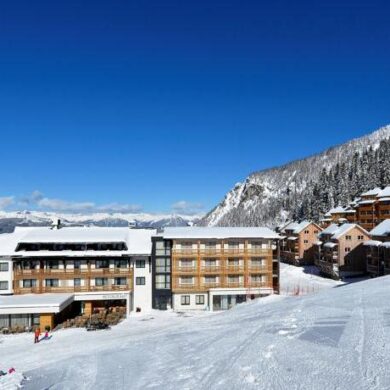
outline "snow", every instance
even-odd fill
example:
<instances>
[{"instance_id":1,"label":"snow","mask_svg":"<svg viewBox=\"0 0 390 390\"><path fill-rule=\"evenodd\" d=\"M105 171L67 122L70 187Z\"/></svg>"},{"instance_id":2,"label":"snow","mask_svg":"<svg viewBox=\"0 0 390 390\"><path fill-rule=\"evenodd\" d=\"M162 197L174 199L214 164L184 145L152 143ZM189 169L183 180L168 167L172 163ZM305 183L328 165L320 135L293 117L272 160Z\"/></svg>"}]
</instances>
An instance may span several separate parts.
<instances>
[{"instance_id":1,"label":"snow","mask_svg":"<svg viewBox=\"0 0 390 390\"><path fill-rule=\"evenodd\" d=\"M265 227L175 227L165 228L162 236L166 239L215 239L238 238L257 238L280 239L279 235L270 229Z\"/></svg>"},{"instance_id":2,"label":"snow","mask_svg":"<svg viewBox=\"0 0 390 390\"><path fill-rule=\"evenodd\" d=\"M322 231L319 235L319 237L323 236L324 235L332 235L331 239L336 239L336 240L343 236L343 235L353 228L356 227L360 228L364 233L369 234L367 231L356 224L345 223L345 224L340 225L332 224Z\"/></svg>"},{"instance_id":3,"label":"snow","mask_svg":"<svg viewBox=\"0 0 390 390\"><path fill-rule=\"evenodd\" d=\"M156 311L146 315L134 315L109 331L87 332L83 329L71 329L54 332L51 340L33 345L33 334L5 335L0 339L2 355L0 370L15 367L17 375L0 378L0 388L15 389L23 374L29 379L23 382L25 390L50 388L55 389L210 389L299 389L306 390L338 389L342 390L389 389L390 375L387 365L390 348L388 297L390 290L390 277L383 277L348 285L311 274L311 268L295 267L281 264L282 295L258 299L222 313L203 312L190 314ZM306 290L307 296L295 295L294 287L299 286L299 295Z\"/></svg>"},{"instance_id":4,"label":"snow","mask_svg":"<svg viewBox=\"0 0 390 390\"><path fill-rule=\"evenodd\" d=\"M370 231L371 236L386 236L390 234L390 219L387 219L383 221L378 225Z\"/></svg>"},{"instance_id":5,"label":"snow","mask_svg":"<svg viewBox=\"0 0 390 390\"><path fill-rule=\"evenodd\" d=\"M361 196L372 196L377 195L381 192L381 188L377 187L373 189L368 191L361 194Z\"/></svg>"},{"instance_id":6,"label":"snow","mask_svg":"<svg viewBox=\"0 0 390 390\"><path fill-rule=\"evenodd\" d=\"M373 204L377 201L373 199L369 200L363 200L359 201L359 203L357 204L362 205Z\"/></svg>"},{"instance_id":7,"label":"snow","mask_svg":"<svg viewBox=\"0 0 390 390\"><path fill-rule=\"evenodd\" d=\"M341 213L345 212L345 211L344 207L340 206L337 207L332 209L327 213L332 214Z\"/></svg>"},{"instance_id":8,"label":"snow","mask_svg":"<svg viewBox=\"0 0 390 390\"><path fill-rule=\"evenodd\" d=\"M324 235L330 235L335 233L339 228L340 227L336 224L332 224L328 226L328 227L318 234L319 238L320 237Z\"/></svg>"},{"instance_id":9,"label":"snow","mask_svg":"<svg viewBox=\"0 0 390 390\"><path fill-rule=\"evenodd\" d=\"M4 296L0 295L0 314L6 313L8 309L16 309L34 308L34 313L40 313L39 309L43 307L46 309L51 308L53 309L53 312L58 312L61 306L70 304L73 300L73 294L66 294L54 293L52 294L36 294L14 295ZM28 313L33 313L33 311L28 311Z\"/></svg>"},{"instance_id":10,"label":"snow","mask_svg":"<svg viewBox=\"0 0 390 390\"><path fill-rule=\"evenodd\" d=\"M324 248L328 248L332 249L338 245L337 243L329 242L325 243L323 246Z\"/></svg>"},{"instance_id":11,"label":"snow","mask_svg":"<svg viewBox=\"0 0 390 390\"><path fill-rule=\"evenodd\" d=\"M378 198L390 197L390 186L387 186L387 187L380 191L377 195Z\"/></svg>"},{"instance_id":12,"label":"snow","mask_svg":"<svg viewBox=\"0 0 390 390\"><path fill-rule=\"evenodd\" d=\"M152 245L151 237L158 232L152 229L135 229L116 227L63 227L59 229L53 229L49 227L16 227L14 233L6 234L0 236L0 255L18 255L22 256L24 252L15 252L18 244L22 242L25 243L83 243L100 242L104 243L111 242L125 242L127 246L127 251L122 251L119 253L134 254L138 255L151 253ZM29 251L27 256L40 256L44 255L51 256L58 256L59 252L63 256L75 256L86 255L89 251ZM110 251L93 251L94 255L110 255Z\"/></svg>"},{"instance_id":13,"label":"snow","mask_svg":"<svg viewBox=\"0 0 390 390\"><path fill-rule=\"evenodd\" d=\"M369 240L363 243L364 246L375 246L377 247L382 245L382 242L380 241L373 240Z\"/></svg>"}]
</instances>

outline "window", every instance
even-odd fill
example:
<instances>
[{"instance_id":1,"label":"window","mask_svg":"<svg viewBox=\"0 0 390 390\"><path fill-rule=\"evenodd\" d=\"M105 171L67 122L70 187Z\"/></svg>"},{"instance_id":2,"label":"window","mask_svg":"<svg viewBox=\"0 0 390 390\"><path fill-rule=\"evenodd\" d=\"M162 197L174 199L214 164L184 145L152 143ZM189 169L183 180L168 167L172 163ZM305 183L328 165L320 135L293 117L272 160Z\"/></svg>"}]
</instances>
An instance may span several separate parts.
<instances>
[{"instance_id":1,"label":"window","mask_svg":"<svg viewBox=\"0 0 390 390\"><path fill-rule=\"evenodd\" d=\"M80 287L81 285L81 279L79 278L75 278L74 281L74 286L76 287Z\"/></svg>"},{"instance_id":2,"label":"window","mask_svg":"<svg viewBox=\"0 0 390 390\"><path fill-rule=\"evenodd\" d=\"M240 260L238 259L228 259L228 266L231 267L238 267L240 264Z\"/></svg>"},{"instance_id":3,"label":"window","mask_svg":"<svg viewBox=\"0 0 390 390\"><path fill-rule=\"evenodd\" d=\"M119 260L115 260L115 268L123 268L121 269L127 268L128 262L127 260L121 259Z\"/></svg>"},{"instance_id":4,"label":"window","mask_svg":"<svg viewBox=\"0 0 390 390\"><path fill-rule=\"evenodd\" d=\"M145 268L145 260L136 260L136 268Z\"/></svg>"},{"instance_id":5,"label":"window","mask_svg":"<svg viewBox=\"0 0 390 390\"><path fill-rule=\"evenodd\" d=\"M46 267L49 269L59 269L59 261L57 260L50 260L52 261L47 261L46 263Z\"/></svg>"},{"instance_id":6,"label":"window","mask_svg":"<svg viewBox=\"0 0 390 390\"><path fill-rule=\"evenodd\" d=\"M182 268L192 268L196 265L195 264L193 260L189 260L185 259L187 260L180 260L179 265Z\"/></svg>"},{"instance_id":7,"label":"window","mask_svg":"<svg viewBox=\"0 0 390 390\"><path fill-rule=\"evenodd\" d=\"M145 285L146 283L145 277L136 277L136 285Z\"/></svg>"},{"instance_id":8,"label":"window","mask_svg":"<svg viewBox=\"0 0 390 390\"><path fill-rule=\"evenodd\" d=\"M22 283L23 287L24 288L31 288L36 287L36 279L24 279Z\"/></svg>"},{"instance_id":9,"label":"window","mask_svg":"<svg viewBox=\"0 0 390 390\"><path fill-rule=\"evenodd\" d=\"M346 235L346 240L350 240L353 238L349 235Z\"/></svg>"},{"instance_id":10,"label":"window","mask_svg":"<svg viewBox=\"0 0 390 390\"><path fill-rule=\"evenodd\" d=\"M364 238L364 236L362 235L358 235L358 240L363 240Z\"/></svg>"},{"instance_id":11,"label":"window","mask_svg":"<svg viewBox=\"0 0 390 390\"><path fill-rule=\"evenodd\" d=\"M170 259L166 258L157 258L156 261L156 273L159 273L170 272Z\"/></svg>"},{"instance_id":12,"label":"window","mask_svg":"<svg viewBox=\"0 0 390 390\"><path fill-rule=\"evenodd\" d=\"M181 305L190 305L190 296L188 295L182 295L181 298Z\"/></svg>"},{"instance_id":13,"label":"window","mask_svg":"<svg viewBox=\"0 0 390 390\"><path fill-rule=\"evenodd\" d=\"M180 276L179 282L180 284L185 285L193 285L194 283L194 278L191 276L182 276L181 278Z\"/></svg>"},{"instance_id":14,"label":"window","mask_svg":"<svg viewBox=\"0 0 390 390\"><path fill-rule=\"evenodd\" d=\"M308 244L310 242L308 240L304 240L304 244Z\"/></svg>"},{"instance_id":15,"label":"window","mask_svg":"<svg viewBox=\"0 0 390 390\"><path fill-rule=\"evenodd\" d=\"M170 289L170 275L156 275L155 281L155 285L156 289Z\"/></svg>"},{"instance_id":16,"label":"window","mask_svg":"<svg viewBox=\"0 0 390 390\"><path fill-rule=\"evenodd\" d=\"M239 283L239 276L234 275L230 275L229 277L228 275L228 283L233 283L231 284Z\"/></svg>"},{"instance_id":17,"label":"window","mask_svg":"<svg viewBox=\"0 0 390 390\"><path fill-rule=\"evenodd\" d=\"M58 287L59 285L59 279L45 279L45 286L48 287Z\"/></svg>"},{"instance_id":18,"label":"window","mask_svg":"<svg viewBox=\"0 0 390 390\"><path fill-rule=\"evenodd\" d=\"M314 230L314 234L318 234L320 232L318 230Z\"/></svg>"},{"instance_id":19,"label":"window","mask_svg":"<svg viewBox=\"0 0 390 390\"><path fill-rule=\"evenodd\" d=\"M114 285L120 286L124 286L127 285L127 278L123 277L118 277L114 279Z\"/></svg>"},{"instance_id":20,"label":"window","mask_svg":"<svg viewBox=\"0 0 390 390\"><path fill-rule=\"evenodd\" d=\"M203 305L205 302L205 296L203 295L196 295L196 304L199 305Z\"/></svg>"},{"instance_id":21,"label":"window","mask_svg":"<svg viewBox=\"0 0 390 390\"><path fill-rule=\"evenodd\" d=\"M95 268L98 269L109 268L109 264L108 260L104 259L105 260L96 260L95 263Z\"/></svg>"},{"instance_id":22,"label":"window","mask_svg":"<svg viewBox=\"0 0 390 390\"><path fill-rule=\"evenodd\" d=\"M215 275L211 276L205 276L204 280L205 282L205 284L213 284L217 283L217 279Z\"/></svg>"},{"instance_id":23,"label":"window","mask_svg":"<svg viewBox=\"0 0 390 390\"><path fill-rule=\"evenodd\" d=\"M345 247L345 252L350 252L351 250L351 248L349 247Z\"/></svg>"},{"instance_id":24,"label":"window","mask_svg":"<svg viewBox=\"0 0 390 390\"><path fill-rule=\"evenodd\" d=\"M95 278L95 285L98 286L104 286L108 285L108 279L106 278Z\"/></svg>"},{"instance_id":25,"label":"window","mask_svg":"<svg viewBox=\"0 0 390 390\"><path fill-rule=\"evenodd\" d=\"M156 255L170 255L170 242L168 241L156 241Z\"/></svg>"},{"instance_id":26,"label":"window","mask_svg":"<svg viewBox=\"0 0 390 390\"><path fill-rule=\"evenodd\" d=\"M266 265L266 261L262 258L252 258L251 261L251 267L261 267Z\"/></svg>"},{"instance_id":27,"label":"window","mask_svg":"<svg viewBox=\"0 0 390 390\"><path fill-rule=\"evenodd\" d=\"M309 234L309 230L305 230L304 233L305 234Z\"/></svg>"},{"instance_id":28,"label":"window","mask_svg":"<svg viewBox=\"0 0 390 390\"><path fill-rule=\"evenodd\" d=\"M2 262L0 264L0 272L8 272L9 268L9 267L8 263Z\"/></svg>"},{"instance_id":29,"label":"window","mask_svg":"<svg viewBox=\"0 0 390 390\"><path fill-rule=\"evenodd\" d=\"M0 281L0 290L8 290L8 281Z\"/></svg>"},{"instance_id":30,"label":"window","mask_svg":"<svg viewBox=\"0 0 390 390\"><path fill-rule=\"evenodd\" d=\"M75 260L74 263L74 269L80 269L81 267L81 261L79 260Z\"/></svg>"}]
</instances>

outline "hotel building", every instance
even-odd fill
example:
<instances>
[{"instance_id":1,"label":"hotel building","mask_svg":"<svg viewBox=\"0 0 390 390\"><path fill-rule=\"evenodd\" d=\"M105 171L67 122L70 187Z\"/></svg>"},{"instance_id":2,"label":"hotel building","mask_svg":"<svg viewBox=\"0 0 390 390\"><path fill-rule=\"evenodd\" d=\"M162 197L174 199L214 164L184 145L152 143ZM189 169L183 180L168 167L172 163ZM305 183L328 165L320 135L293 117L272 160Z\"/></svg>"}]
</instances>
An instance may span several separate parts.
<instances>
[{"instance_id":1,"label":"hotel building","mask_svg":"<svg viewBox=\"0 0 390 390\"><path fill-rule=\"evenodd\" d=\"M223 310L228 309L238 303L251 299L279 292L279 235L267 228L196 227L182 227L180 228L167 228L153 238L153 250L152 254L153 270L153 288L152 292L153 308L160 309L172 308L179 311L184 310Z\"/></svg>"}]
</instances>

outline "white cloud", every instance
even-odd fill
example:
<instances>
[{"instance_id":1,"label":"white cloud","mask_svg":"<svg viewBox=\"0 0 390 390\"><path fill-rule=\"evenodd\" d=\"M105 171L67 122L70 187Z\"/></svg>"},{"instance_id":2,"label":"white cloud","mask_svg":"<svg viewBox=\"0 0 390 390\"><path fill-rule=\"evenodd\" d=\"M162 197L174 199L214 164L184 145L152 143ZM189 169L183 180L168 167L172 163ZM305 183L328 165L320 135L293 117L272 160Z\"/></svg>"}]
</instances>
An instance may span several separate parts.
<instances>
[{"instance_id":1,"label":"white cloud","mask_svg":"<svg viewBox=\"0 0 390 390\"><path fill-rule=\"evenodd\" d=\"M75 202L58 199L43 197L45 198L39 199L35 204L40 208L48 210L59 211L73 212L82 211L91 211L95 208L95 204L92 202Z\"/></svg>"},{"instance_id":2,"label":"white cloud","mask_svg":"<svg viewBox=\"0 0 390 390\"><path fill-rule=\"evenodd\" d=\"M193 215L201 213L205 210L203 204L195 202L190 202L182 200L175 203L171 206L173 212L186 215Z\"/></svg>"},{"instance_id":3,"label":"white cloud","mask_svg":"<svg viewBox=\"0 0 390 390\"><path fill-rule=\"evenodd\" d=\"M116 212L121 213L134 213L139 212L142 210L142 206L138 205L127 204L111 203L110 204L102 205L103 206L98 206L97 209L98 210L102 212L107 212L112 213Z\"/></svg>"},{"instance_id":4,"label":"white cloud","mask_svg":"<svg viewBox=\"0 0 390 390\"><path fill-rule=\"evenodd\" d=\"M6 208L11 205L15 203L14 197L13 196L9 196L7 197L0 197L0 209L2 209Z\"/></svg>"}]
</instances>

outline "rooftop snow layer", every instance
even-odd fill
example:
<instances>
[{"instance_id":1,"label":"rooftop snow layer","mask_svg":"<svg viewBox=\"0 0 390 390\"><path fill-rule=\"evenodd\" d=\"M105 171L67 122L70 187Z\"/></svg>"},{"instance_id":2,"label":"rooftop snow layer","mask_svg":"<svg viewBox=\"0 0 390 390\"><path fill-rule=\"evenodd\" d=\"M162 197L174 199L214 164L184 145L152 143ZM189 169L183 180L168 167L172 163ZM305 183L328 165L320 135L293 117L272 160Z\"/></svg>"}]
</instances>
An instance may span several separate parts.
<instances>
[{"instance_id":1,"label":"rooftop snow layer","mask_svg":"<svg viewBox=\"0 0 390 390\"><path fill-rule=\"evenodd\" d=\"M377 196L378 198L389 197L390 197L390 186L387 186L387 187L380 191Z\"/></svg>"},{"instance_id":2,"label":"rooftop snow layer","mask_svg":"<svg viewBox=\"0 0 390 390\"><path fill-rule=\"evenodd\" d=\"M363 196L376 196L381 190L381 188L377 187L373 189L366 192L360 195Z\"/></svg>"},{"instance_id":3,"label":"rooftop snow layer","mask_svg":"<svg viewBox=\"0 0 390 390\"><path fill-rule=\"evenodd\" d=\"M383 221L378 225L370 231L371 236L386 236L390 235L390 219L387 219Z\"/></svg>"},{"instance_id":4,"label":"rooftop snow layer","mask_svg":"<svg viewBox=\"0 0 390 390\"><path fill-rule=\"evenodd\" d=\"M279 235L270 229L265 227L173 227L171 228L165 228L162 235L165 239L216 239L239 238L257 238L280 239Z\"/></svg>"},{"instance_id":5,"label":"rooftop snow layer","mask_svg":"<svg viewBox=\"0 0 390 390\"><path fill-rule=\"evenodd\" d=\"M17 245L22 242L25 243L97 243L120 242L126 243L128 250L119 252L122 254L150 254L152 246L151 237L156 234L156 230L148 229L134 229L114 227L107 228L105 227L63 227L59 229L53 229L49 227L16 227L14 233L0 235L0 255L4 256L9 255L23 255L23 252L15 252ZM70 251L51 251L52 256L56 254L67 255L65 252L72 252ZM87 253L92 251L77 251L77 254ZM29 255L33 255L34 251L28 251ZM35 252L43 254L39 250ZM71 253L75 255L76 251ZM109 254L109 251L104 252Z\"/></svg>"}]
</instances>

